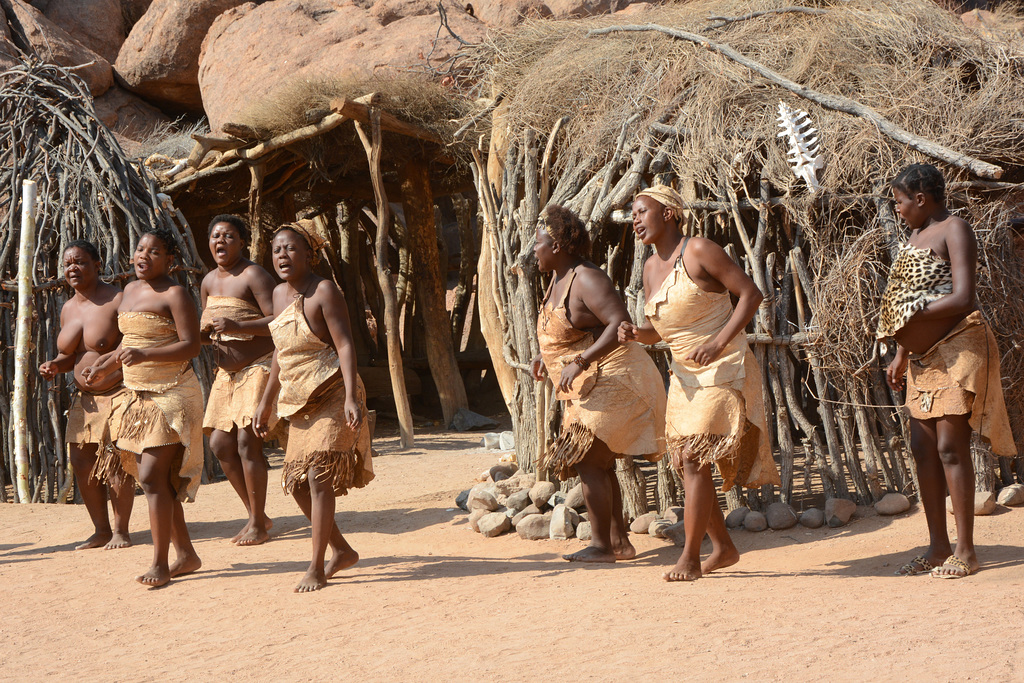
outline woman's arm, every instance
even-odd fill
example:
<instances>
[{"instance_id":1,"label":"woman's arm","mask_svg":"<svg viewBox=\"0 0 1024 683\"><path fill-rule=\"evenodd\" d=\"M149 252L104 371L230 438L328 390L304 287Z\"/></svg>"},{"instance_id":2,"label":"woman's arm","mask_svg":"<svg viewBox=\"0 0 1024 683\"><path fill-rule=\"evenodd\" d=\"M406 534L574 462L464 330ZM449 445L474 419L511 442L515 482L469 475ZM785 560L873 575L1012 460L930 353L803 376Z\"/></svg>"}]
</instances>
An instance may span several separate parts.
<instances>
[{"instance_id":1,"label":"woman's arm","mask_svg":"<svg viewBox=\"0 0 1024 683\"><path fill-rule=\"evenodd\" d=\"M357 369L355 352L346 302L340 289L332 281L324 280L318 284L315 296L320 298L321 311L331 336L333 346L337 352L346 392L346 415L349 426L353 428L358 427L362 420L362 412L357 399Z\"/></svg>"},{"instance_id":2,"label":"woman's arm","mask_svg":"<svg viewBox=\"0 0 1024 683\"><path fill-rule=\"evenodd\" d=\"M742 331L752 319L764 297L754 282L728 255L722 248L712 241L699 237L690 239L689 248L684 256L684 265L693 260L685 258L688 255L693 256L700 266L701 271L709 278L719 283L734 296L739 299L728 321L714 338L694 349L685 356L684 360L692 360L699 365L705 365L714 361L733 338Z\"/></svg>"},{"instance_id":3,"label":"woman's arm","mask_svg":"<svg viewBox=\"0 0 1024 683\"><path fill-rule=\"evenodd\" d=\"M273 353L269 378L262 397L257 407L253 422L253 430L260 438L265 439L269 434L269 426L272 407L280 389L278 357L276 348Z\"/></svg>"},{"instance_id":4,"label":"woman's arm","mask_svg":"<svg viewBox=\"0 0 1024 683\"><path fill-rule=\"evenodd\" d=\"M631 322L624 304L607 275L602 271L593 267L584 267L578 272L572 294L578 297L586 308L604 327L602 334L586 349L580 355L585 363L589 364L597 362L620 345L618 334L621 323ZM584 369L576 363L568 363L563 368L559 382L559 388L563 391L569 391L572 383Z\"/></svg>"}]
</instances>

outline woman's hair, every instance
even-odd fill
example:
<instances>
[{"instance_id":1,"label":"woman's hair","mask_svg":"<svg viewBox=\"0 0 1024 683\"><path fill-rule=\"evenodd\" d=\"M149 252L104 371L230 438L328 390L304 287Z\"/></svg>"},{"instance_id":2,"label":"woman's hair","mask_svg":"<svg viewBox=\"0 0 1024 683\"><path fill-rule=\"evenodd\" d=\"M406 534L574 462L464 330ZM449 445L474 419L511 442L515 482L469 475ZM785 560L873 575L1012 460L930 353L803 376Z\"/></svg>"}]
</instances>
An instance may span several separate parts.
<instances>
[{"instance_id":1,"label":"woman's hair","mask_svg":"<svg viewBox=\"0 0 1024 683\"><path fill-rule=\"evenodd\" d=\"M172 232L165 228L151 228L144 231L142 236L153 235L162 241L167 252L171 256L177 256L179 251L177 242Z\"/></svg>"},{"instance_id":2,"label":"woman's hair","mask_svg":"<svg viewBox=\"0 0 1024 683\"><path fill-rule=\"evenodd\" d=\"M236 215L230 214L221 214L214 217L210 222L208 228L208 234L211 234L216 224L221 223L226 223L231 225L236 228L240 236L245 243L249 243L250 239L250 232L245 220Z\"/></svg>"},{"instance_id":3,"label":"woman's hair","mask_svg":"<svg viewBox=\"0 0 1024 683\"><path fill-rule=\"evenodd\" d=\"M563 248L571 255L580 258L589 258L591 250L591 239L583 223L577 215L569 209L559 205L550 205L544 210L545 228L551 236L553 240Z\"/></svg>"},{"instance_id":4,"label":"woman's hair","mask_svg":"<svg viewBox=\"0 0 1024 683\"><path fill-rule=\"evenodd\" d=\"M935 201L941 204L945 203L945 183L942 173L934 165L917 163L909 166L902 171L889 183L893 189L897 189L909 196L919 192L931 195Z\"/></svg>"},{"instance_id":5,"label":"woman's hair","mask_svg":"<svg viewBox=\"0 0 1024 683\"><path fill-rule=\"evenodd\" d=\"M95 261L102 261L98 250L95 245L88 241L84 240L75 240L66 245L62 255L74 248L80 249L90 256Z\"/></svg>"}]
</instances>

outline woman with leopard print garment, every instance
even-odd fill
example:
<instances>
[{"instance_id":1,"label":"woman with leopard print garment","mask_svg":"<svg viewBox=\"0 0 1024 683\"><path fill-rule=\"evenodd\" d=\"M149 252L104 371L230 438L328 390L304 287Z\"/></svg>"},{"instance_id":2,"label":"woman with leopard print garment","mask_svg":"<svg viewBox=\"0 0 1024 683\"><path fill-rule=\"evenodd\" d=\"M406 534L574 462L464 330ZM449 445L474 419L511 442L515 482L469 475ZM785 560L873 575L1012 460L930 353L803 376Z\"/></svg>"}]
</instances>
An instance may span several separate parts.
<instances>
[{"instance_id":1,"label":"woman with leopard print garment","mask_svg":"<svg viewBox=\"0 0 1024 683\"><path fill-rule=\"evenodd\" d=\"M928 550L901 567L896 573L907 576L929 572L936 578L964 578L979 569L973 541L974 503L974 472L970 446L972 431L978 431L997 455L1016 455L1000 385L999 354L995 339L976 304L977 245L972 229L965 221L949 213L945 205L943 176L933 165L913 164L898 175L891 184L898 211L911 229L909 240L896 257L882 301L877 338L896 337L897 351L885 374L888 382L895 391L907 385L906 408L910 416L912 452L917 466L921 500L925 510L930 539ZM958 533L956 549L952 548L948 538L944 500L948 486Z\"/></svg>"}]
</instances>

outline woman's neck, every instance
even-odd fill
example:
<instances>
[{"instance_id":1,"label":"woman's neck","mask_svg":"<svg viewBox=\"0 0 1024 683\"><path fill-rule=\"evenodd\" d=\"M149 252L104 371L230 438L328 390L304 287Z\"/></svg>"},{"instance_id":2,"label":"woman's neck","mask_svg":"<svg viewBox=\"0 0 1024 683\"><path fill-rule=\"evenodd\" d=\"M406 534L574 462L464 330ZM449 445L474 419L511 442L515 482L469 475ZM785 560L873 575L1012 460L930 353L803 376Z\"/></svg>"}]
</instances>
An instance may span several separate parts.
<instances>
[{"instance_id":1,"label":"woman's neck","mask_svg":"<svg viewBox=\"0 0 1024 683\"><path fill-rule=\"evenodd\" d=\"M292 279L286 280L288 284L292 289L295 294L306 296L311 285L316 281L317 277L314 273L308 272L303 275L297 276Z\"/></svg>"},{"instance_id":2,"label":"woman's neck","mask_svg":"<svg viewBox=\"0 0 1024 683\"><path fill-rule=\"evenodd\" d=\"M670 260L677 250L683 237L677 227L673 225L672 227L667 226L664 232L654 243L654 248L659 257L664 261Z\"/></svg>"},{"instance_id":3,"label":"woman's neck","mask_svg":"<svg viewBox=\"0 0 1024 683\"><path fill-rule=\"evenodd\" d=\"M579 264L583 263L583 259L576 257L568 257L563 262L556 264L553 270L557 280L560 280L567 275L569 271L574 270Z\"/></svg>"}]
</instances>

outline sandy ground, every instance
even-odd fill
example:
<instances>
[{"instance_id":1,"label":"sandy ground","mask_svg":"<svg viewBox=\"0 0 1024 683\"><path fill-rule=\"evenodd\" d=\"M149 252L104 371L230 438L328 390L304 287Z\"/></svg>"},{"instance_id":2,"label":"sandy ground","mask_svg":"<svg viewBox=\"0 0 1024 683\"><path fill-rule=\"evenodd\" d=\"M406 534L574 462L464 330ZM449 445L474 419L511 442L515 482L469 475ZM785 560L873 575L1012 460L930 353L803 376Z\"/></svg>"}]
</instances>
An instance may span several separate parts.
<instances>
[{"instance_id":1,"label":"sandy ground","mask_svg":"<svg viewBox=\"0 0 1024 683\"><path fill-rule=\"evenodd\" d=\"M185 513L204 565L201 571L155 591L136 584L132 577L148 567L152 552L144 497L137 497L132 527L136 547L123 550L72 550L91 530L82 506L2 506L0 518L0 679L33 681L58 676L80 680L365 680L439 681L458 676L473 680L737 680L832 679L1024 681L1024 508L977 519L977 542L984 569L969 580L892 577L893 568L920 551L926 526L919 508L897 518L865 517L845 528L733 534L743 555L740 565L691 584L666 584L659 576L677 558L678 549L650 537L635 537L638 559L612 566L569 566L559 554L582 547L580 541L525 541L514 535L489 540L468 530L464 513L452 510L454 496L496 457L478 448L479 436L421 432L415 450L398 454L394 438L378 441L377 480L339 501L338 523L363 559L316 594L291 593L309 560L309 527L292 501L279 492L280 469L273 470L268 511L276 521L271 543L242 549L226 541L243 523L241 505L226 482L204 486Z\"/></svg>"}]
</instances>

